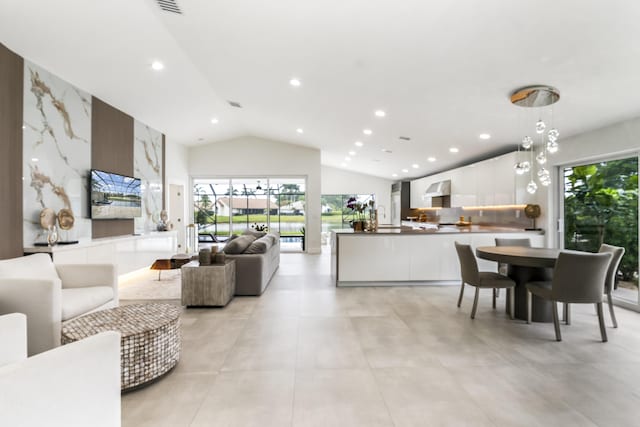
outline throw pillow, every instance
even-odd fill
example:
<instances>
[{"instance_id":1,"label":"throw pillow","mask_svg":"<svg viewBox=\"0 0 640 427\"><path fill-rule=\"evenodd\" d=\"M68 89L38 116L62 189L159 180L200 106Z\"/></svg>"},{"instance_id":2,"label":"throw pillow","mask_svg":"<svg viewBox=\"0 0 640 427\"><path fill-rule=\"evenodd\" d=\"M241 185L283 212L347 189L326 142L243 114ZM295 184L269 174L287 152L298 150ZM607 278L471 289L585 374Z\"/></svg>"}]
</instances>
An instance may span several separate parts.
<instances>
[{"instance_id":1,"label":"throw pillow","mask_svg":"<svg viewBox=\"0 0 640 427\"><path fill-rule=\"evenodd\" d=\"M257 239L242 253L247 254L262 254L266 253L268 249L268 245L266 241L261 239Z\"/></svg>"},{"instance_id":2,"label":"throw pillow","mask_svg":"<svg viewBox=\"0 0 640 427\"><path fill-rule=\"evenodd\" d=\"M276 244L279 238L279 237L274 234L270 233L268 233L265 237L269 239L271 243L272 246Z\"/></svg>"},{"instance_id":3,"label":"throw pillow","mask_svg":"<svg viewBox=\"0 0 640 427\"><path fill-rule=\"evenodd\" d=\"M253 236L249 235L243 235L234 239L226 244L223 251L228 254L241 254L257 239Z\"/></svg>"},{"instance_id":4,"label":"throw pillow","mask_svg":"<svg viewBox=\"0 0 640 427\"><path fill-rule=\"evenodd\" d=\"M246 229L243 233L243 235L251 235L257 238L260 238L266 235L267 233L262 231L258 231L251 229Z\"/></svg>"},{"instance_id":5,"label":"throw pillow","mask_svg":"<svg viewBox=\"0 0 640 427\"><path fill-rule=\"evenodd\" d=\"M235 239L236 238L240 236L236 234L232 234L226 241L226 243L228 243Z\"/></svg>"}]
</instances>

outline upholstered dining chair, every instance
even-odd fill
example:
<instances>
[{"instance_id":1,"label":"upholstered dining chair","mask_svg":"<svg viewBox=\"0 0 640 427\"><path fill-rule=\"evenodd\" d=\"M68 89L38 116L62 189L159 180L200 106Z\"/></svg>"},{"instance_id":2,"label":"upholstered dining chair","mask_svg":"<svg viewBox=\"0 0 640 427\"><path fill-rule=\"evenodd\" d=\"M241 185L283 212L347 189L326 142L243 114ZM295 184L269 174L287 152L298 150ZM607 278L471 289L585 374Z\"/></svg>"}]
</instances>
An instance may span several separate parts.
<instances>
[{"instance_id":1,"label":"upholstered dining chair","mask_svg":"<svg viewBox=\"0 0 640 427\"><path fill-rule=\"evenodd\" d=\"M495 238L495 246L510 246L531 247L531 242L529 238ZM502 263L498 263L498 271L500 274L507 275L508 264ZM499 290L496 290L496 295L499 296Z\"/></svg>"},{"instance_id":2,"label":"upholstered dining chair","mask_svg":"<svg viewBox=\"0 0 640 427\"><path fill-rule=\"evenodd\" d=\"M552 281L534 281L526 284L527 294L526 302L527 308L527 323L531 323L532 303L532 294L551 301L556 340L561 341L561 333L556 302L568 303L595 303L599 321L602 342L607 342L607 337L604 322L602 306L602 301L604 293L604 284L610 261L613 256L609 253L601 253L561 252L556 262Z\"/></svg>"},{"instance_id":3,"label":"upholstered dining chair","mask_svg":"<svg viewBox=\"0 0 640 427\"><path fill-rule=\"evenodd\" d=\"M612 299L612 292L614 288L616 275L623 256L625 252L625 248L606 244L602 244L599 250L599 253L611 253L612 255L604 285L604 291L607 296L607 299L611 318L614 328L618 328L617 320L614 311Z\"/></svg>"},{"instance_id":4,"label":"upholstered dining chair","mask_svg":"<svg viewBox=\"0 0 640 427\"><path fill-rule=\"evenodd\" d=\"M455 242L455 246L460 264L461 274L461 287L457 306L460 308L463 296L465 284L468 284L476 288L473 306L470 318L474 319L476 314L479 296L479 290L482 288L488 288L493 290L503 288L511 288L515 287L515 282L509 278L501 274L494 272L479 272L477 262L470 245L462 244ZM513 319L514 309L514 296L515 292L509 292L510 297L509 300L511 318ZM496 295L494 291L493 296L493 308L496 308Z\"/></svg>"}]
</instances>

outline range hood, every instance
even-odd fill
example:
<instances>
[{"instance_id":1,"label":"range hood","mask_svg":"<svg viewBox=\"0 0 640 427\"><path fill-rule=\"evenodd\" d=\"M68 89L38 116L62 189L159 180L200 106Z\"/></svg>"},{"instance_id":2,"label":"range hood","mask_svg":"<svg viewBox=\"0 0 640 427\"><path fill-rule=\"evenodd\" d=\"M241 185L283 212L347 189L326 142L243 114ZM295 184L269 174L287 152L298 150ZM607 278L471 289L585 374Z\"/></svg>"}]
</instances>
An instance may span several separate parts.
<instances>
[{"instance_id":1,"label":"range hood","mask_svg":"<svg viewBox=\"0 0 640 427\"><path fill-rule=\"evenodd\" d=\"M451 182L449 179L444 181L436 182L430 185L423 196L428 197L433 197L450 196L451 192Z\"/></svg>"},{"instance_id":2,"label":"range hood","mask_svg":"<svg viewBox=\"0 0 640 427\"><path fill-rule=\"evenodd\" d=\"M447 208L451 206L450 200L451 186L451 180L446 180L444 181L436 182L430 185L427 189L422 197L424 202L425 207L443 208Z\"/></svg>"}]
</instances>

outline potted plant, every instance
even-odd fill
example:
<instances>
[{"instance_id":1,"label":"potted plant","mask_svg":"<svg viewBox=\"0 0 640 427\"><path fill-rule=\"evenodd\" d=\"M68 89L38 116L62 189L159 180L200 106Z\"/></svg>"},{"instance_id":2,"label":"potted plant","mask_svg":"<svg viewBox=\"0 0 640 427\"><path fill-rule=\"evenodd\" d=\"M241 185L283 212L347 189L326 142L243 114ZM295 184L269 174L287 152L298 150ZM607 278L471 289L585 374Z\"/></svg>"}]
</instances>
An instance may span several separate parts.
<instances>
[{"instance_id":1,"label":"potted plant","mask_svg":"<svg viewBox=\"0 0 640 427\"><path fill-rule=\"evenodd\" d=\"M368 205L367 203L362 202L358 201L355 197L350 197L347 201L346 208L350 210L353 216L351 223L354 231L364 231L366 227L366 216L365 211Z\"/></svg>"}]
</instances>

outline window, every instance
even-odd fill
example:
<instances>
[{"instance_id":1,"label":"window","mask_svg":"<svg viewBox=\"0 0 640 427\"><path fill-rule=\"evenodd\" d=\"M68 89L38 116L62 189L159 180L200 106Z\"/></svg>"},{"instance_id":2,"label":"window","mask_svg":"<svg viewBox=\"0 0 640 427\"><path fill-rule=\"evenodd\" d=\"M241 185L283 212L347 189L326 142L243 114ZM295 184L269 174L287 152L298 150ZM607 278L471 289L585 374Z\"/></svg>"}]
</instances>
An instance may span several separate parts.
<instances>
[{"instance_id":1,"label":"window","mask_svg":"<svg viewBox=\"0 0 640 427\"><path fill-rule=\"evenodd\" d=\"M625 254L620 265L616 289L613 294L617 299L638 305L638 157L627 158L567 167L563 168L564 180L563 202L564 212L564 248L592 252L597 252L602 243L625 247Z\"/></svg>"},{"instance_id":2,"label":"window","mask_svg":"<svg viewBox=\"0 0 640 427\"><path fill-rule=\"evenodd\" d=\"M240 234L249 228L261 229L265 227L270 231L279 232L281 237L281 250L303 250L304 227L306 222L305 212L306 182L305 178L289 178L265 177L263 178L234 178L194 179L193 193L194 207L194 219L200 235L207 235L215 241L221 242L227 239L230 234Z\"/></svg>"}]
</instances>

